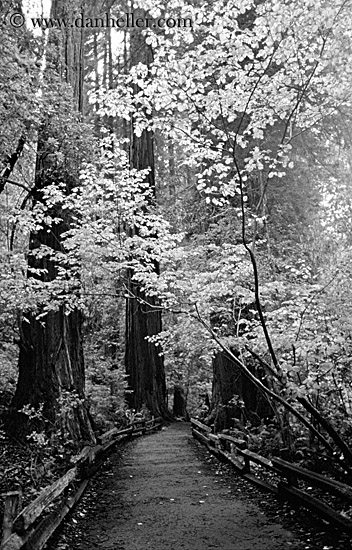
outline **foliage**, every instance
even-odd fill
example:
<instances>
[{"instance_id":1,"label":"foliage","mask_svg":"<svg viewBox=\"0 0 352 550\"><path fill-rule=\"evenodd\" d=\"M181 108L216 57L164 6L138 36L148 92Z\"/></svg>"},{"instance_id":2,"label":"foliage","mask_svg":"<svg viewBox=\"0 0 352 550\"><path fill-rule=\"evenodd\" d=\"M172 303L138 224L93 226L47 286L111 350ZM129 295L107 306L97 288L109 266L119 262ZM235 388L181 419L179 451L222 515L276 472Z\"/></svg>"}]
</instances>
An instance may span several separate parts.
<instances>
[{"instance_id":1,"label":"foliage","mask_svg":"<svg viewBox=\"0 0 352 550\"><path fill-rule=\"evenodd\" d=\"M43 413L44 403L37 408L28 405L22 409L21 413L27 417L28 427L27 443L30 456L30 468L32 481L36 487L42 483L43 476L46 479L53 475L53 471L58 469L64 471L69 467L70 459L76 448L76 444L72 439L67 429L67 418L72 416L73 409L79 405L80 398L72 392L63 392L58 402L58 414L56 418L55 424L52 424Z\"/></svg>"}]
</instances>

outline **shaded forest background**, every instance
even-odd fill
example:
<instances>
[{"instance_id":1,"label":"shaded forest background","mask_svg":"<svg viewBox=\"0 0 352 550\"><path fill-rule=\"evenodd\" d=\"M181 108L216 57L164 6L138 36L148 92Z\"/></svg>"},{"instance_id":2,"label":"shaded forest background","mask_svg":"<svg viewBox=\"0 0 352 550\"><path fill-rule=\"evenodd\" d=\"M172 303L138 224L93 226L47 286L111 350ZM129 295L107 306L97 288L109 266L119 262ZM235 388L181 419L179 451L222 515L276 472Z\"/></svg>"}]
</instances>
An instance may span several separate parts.
<instances>
[{"instance_id":1,"label":"shaded forest background","mask_svg":"<svg viewBox=\"0 0 352 550\"><path fill-rule=\"evenodd\" d=\"M94 441L97 431L126 423L134 411L165 417L196 415L219 430L227 429L246 438L252 448L265 454L280 453L320 469L335 467L348 474L352 465L351 274L352 230L351 150L352 8L350 1L222 0L203 3L174 0L167 3L140 2L133 7L123 2L85 3L84 16L96 18L106 13L115 18L132 11L141 17L191 18L193 26L173 25L161 29L55 28L34 32L29 25L14 29L8 22L9 14L28 9L19 2L1 2L0 69L0 397L4 431L23 443L73 452L81 444ZM82 3L52 1L51 17L68 17L82 12Z\"/></svg>"}]
</instances>

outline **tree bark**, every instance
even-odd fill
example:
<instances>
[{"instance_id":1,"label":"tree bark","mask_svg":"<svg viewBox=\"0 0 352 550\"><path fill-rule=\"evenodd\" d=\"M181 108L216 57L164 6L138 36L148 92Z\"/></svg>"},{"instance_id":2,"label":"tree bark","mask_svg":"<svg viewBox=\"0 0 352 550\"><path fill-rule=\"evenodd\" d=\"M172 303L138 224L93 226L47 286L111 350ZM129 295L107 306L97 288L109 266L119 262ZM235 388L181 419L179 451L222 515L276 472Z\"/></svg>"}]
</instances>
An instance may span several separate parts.
<instances>
[{"instance_id":1,"label":"tree bark","mask_svg":"<svg viewBox=\"0 0 352 550\"><path fill-rule=\"evenodd\" d=\"M183 387L179 385L175 385L174 390L173 413L174 416L184 418L185 420L189 420L189 417L186 406L186 401L185 392Z\"/></svg>"},{"instance_id":2,"label":"tree bark","mask_svg":"<svg viewBox=\"0 0 352 550\"><path fill-rule=\"evenodd\" d=\"M158 334L162 329L160 312L153 309L155 301L152 297L146 297L137 284L131 281L132 272L130 273L128 286L131 294L135 296L127 299L126 316L126 349L125 356L126 372L128 376L129 390L133 392L126 395L130 406L138 411L145 405L155 416L163 416L167 415L166 406L166 389L163 358L159 354L159 350L154 344L149 342L146 337ZM146 299L149 305L140 302L140 299Z\"/></svg>"},{"instance_id":3,"label":"tree bark","mask_svg":"<svg viewBox=\"0 0 352 550\"><path fill-rule=\"evenodd\" d=\"M245 424L248 419L252 424L257 422L259 423L261 418L273 416L273 412L267 402L252 383L246 378L238 367L223 353L219 352L213 359L213 374L212 397L210 412L210 418L214 420L216 433L217 432L234 426L234 418L236 418Z\"/></svg>"}]
</instances>

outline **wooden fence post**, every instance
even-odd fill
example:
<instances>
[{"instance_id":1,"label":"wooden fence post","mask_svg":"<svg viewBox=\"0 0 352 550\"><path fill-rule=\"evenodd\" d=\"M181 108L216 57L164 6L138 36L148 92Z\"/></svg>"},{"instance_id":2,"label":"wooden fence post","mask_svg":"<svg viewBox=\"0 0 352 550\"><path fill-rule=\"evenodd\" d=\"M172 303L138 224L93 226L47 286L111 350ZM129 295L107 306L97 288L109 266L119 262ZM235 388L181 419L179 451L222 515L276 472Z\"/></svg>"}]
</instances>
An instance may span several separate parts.
<instances>
[{"instance_id":1,"label":"wooden fence post","mask_svg":"<svg viewBox=\"0 0 352 550\"><path fill-rule=\"evenodd\" d=\"M19 513L22 505L22 491L11 491L13 492L8 492L5 496L4 510L3 521L3 530L2 545L10 537L12 533L13 525L15 519Z\"/></svg>"},{"instance_id":2,"label":"wooden fence post","mask_svg":"<svg viewBox=\"0 0 352 550\"><path fill-rule=\"evenodd\" d=\"M250 473L250 457L246 455L244 455L244 462L245 462L244 466L243 473Z\"/></svg>"}]
</instances>

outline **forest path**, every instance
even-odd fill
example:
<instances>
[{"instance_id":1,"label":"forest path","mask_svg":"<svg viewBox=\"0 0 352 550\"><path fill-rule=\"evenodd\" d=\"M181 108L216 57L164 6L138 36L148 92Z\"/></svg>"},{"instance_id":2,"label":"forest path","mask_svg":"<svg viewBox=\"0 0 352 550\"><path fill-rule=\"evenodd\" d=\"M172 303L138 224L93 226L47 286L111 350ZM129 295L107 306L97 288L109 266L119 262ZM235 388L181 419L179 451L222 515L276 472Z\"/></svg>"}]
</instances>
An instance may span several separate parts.
<instances>
[{"instance_id":1,"label":"forest path","mask_svg":"<svg viewBox=\"0 0 352 550\"><path fill-rule=\"evenodd\" d=\"M222 475L207 461L208 453L192 438L189 424L176 423L152 435L141 438L125 445L124 449L110 458L110 463L93 481L91 487L72 517L54 542L48 544L49 550L93 550L97 549L114 550L204 550L218 548L222 550L276 550L288 548L294 549L301 548L298 539L281 525L266 517L257 504L239 498L235 475L232 480Z\"/></svg>"}]
</instances>

